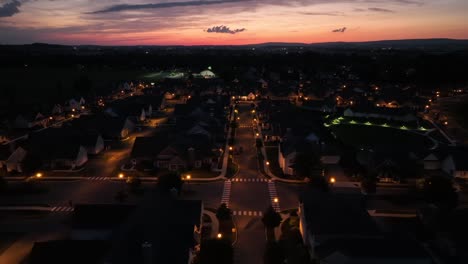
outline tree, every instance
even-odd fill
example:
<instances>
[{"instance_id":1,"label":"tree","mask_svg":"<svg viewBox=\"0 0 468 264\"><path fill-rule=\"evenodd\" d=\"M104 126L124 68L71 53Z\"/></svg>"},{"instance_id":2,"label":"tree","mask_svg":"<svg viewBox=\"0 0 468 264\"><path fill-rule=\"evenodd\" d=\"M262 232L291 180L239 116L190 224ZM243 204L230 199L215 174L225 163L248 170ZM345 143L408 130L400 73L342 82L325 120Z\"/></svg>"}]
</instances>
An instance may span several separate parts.
<instances>
[{"instance_id":1,"label":"tree","mask_svg":"<svg viewBox=\"0 0 468 264\"><path fill-rule=\"evenodd\" d=\"M273 242L268 242L265 249L264 258L264 264L283 264L285 256L284 255L283 250L279 243L275 241Z\"/></svg>"},{"instance_id":2,"label":"tree","mask_svg":"<svg viewBox=\"0 0 468 264\"><path fill-rule=\"evenodd\" d=\"M177 189L177 190L179 194L183 184L183 182L181 176L177 173L167 173L160 176L159 175L158 182L158 186L162 191L167 192L174 188Z\"/></svg>"},{"instance_id":3,"label":"tree","mask_svg":"<svg viewBox=\"0 0 468 264\"><path fill-rule=\"evenodd\" d=\"M295 174L300 177L302 178L309 177L313 174L313 171L319 168L321 168L321 164L319 156L314 152L312 151L308 151L306 152L298 153L296 156L294 164Z\"/></svg>"},{"instance_id":4,"label":"tree","mask_svg":"<svg viewBox=\"0 0 468 264\"><path fill-rule=\"evenodd\" d=\"M233 264L233 249L232 245L230 241L225 239L210 239L202 241L198 258L198 262L201 264L221 264L219 263L228 264Z\"/></svg>"},{"instance_id":5,"label":"tree","mask_svg":"<svg viewBox=\"0 0 468 264\"><path fill-rule=\"evenodd\" d=\"M456 208L458 204L458 195L453 187L451 180L445 177L441 176L433 176L425 180L423 191L424 197L427 202L435 204L439 209L444 210L452 210Z\"/></svg>"},{"instance_id":6,"label":"tree","mask_svg":"<svg viewBox=\"0 0 468 264\"><path fill-rule=\"evenodd\" d=\"M226 221L231 219L231 215L232 213L230 209L229 209L225 203L222 203L219 208L218 208L216 212L216 216L219 221Z\"/></svg>"},{"instance_id":7,"label":"tree","mask_svg":"<svg viewBox=\"0 0 468 264\"><path fill-rule=\"evenodd\" d=\"M141 190L141 185L142 183L140 178L138 177L131 177L133 178L128 178L130 179L126 182L129 184L130 188L130 190L134 193L141 193L142 189Z\"/></svg>"},{"instance_id":8,"label":"tree","mask_svg":"<svg viewBox=\"0 0 468 264\"><path fill-rule=\"evenodd\" d=\"M361 190L366 194L372 194L376 193L377 185L377 177L375 173L368 173L361 177Z\"/></svg>"},{"instance_id":9,"label":"tree","mask_svg":"<svg viewBox=\"0 0 468 264\"><path fill-rule=\"evenodd\" d=\"M262 218L262 221L264 225L267 230L267 240L270 241L275 241L274 228L278 227L280 224L282 220L281 215L277 212L276 212L272 206L269 206Z\"/></svg>"},{"instance_id":10,"label":"tree","mask_svg":"<svg viewBox=\"0 0 468 264\"><path fill-rule=\"evenodd\" d=\"M316 175L309 177L308 187L309 189L316 190L323 192L328 192L330 191L330 187L328 182L326 178L322 176Z\"/></svg>"}]
</instances>

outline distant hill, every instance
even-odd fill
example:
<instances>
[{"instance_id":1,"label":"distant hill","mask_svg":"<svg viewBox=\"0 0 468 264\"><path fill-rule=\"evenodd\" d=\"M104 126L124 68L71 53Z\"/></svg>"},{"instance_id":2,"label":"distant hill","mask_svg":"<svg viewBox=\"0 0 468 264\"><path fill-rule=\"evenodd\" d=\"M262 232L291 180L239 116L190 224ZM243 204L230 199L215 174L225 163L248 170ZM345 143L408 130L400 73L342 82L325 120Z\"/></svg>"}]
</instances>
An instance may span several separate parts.
<instances>
[{"instance_id":1,"label":"distant hill","mask_svg":"<svg viewBox=\"0 0 468 264\"><path fill-rule=\"evenodd\" d=\"M70 46L57 44L37 43L22 45L0 45L0 47L16 47L25 48L29 47L35 49L68 49L72 47L78 47L81 49L100 49L111 48L124 49L167 48L181 48L185 49L190 48L208 48L221 49L226 48L231 49L254 48L264 49L273 48L289 48L298 47L312 49L416 49L439 50L468 49L468 40L449 39L443 38L439 38L435 39L413 39L391 40L370 41L362 42L334 42L312 43L271 42L254 44L238 45L197 45L193 46L173 45L169 45L165 46L161 45L146 45L124 46L110 46L88 45L82 45Z\"/></svg>"}]
</instances>

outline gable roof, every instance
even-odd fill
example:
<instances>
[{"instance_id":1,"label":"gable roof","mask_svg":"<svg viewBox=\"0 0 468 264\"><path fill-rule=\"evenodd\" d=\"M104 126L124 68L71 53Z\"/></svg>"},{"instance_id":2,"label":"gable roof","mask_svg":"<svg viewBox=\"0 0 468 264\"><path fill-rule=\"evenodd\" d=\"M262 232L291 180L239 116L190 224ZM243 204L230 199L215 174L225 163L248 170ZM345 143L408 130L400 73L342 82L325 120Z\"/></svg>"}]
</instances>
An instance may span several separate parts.
<instances>
[{"instance_id":1,"label":"gable roof","mask_svg":"<svg viewBox=\"0 0 468 264\"><path fill-rule=\"evenodd\" d=\"M74 208L72 219L72 228L77 229L112 229L123 223L132 212L135 208L135 205L117 204L77 204Z\"/></svg>"},{"instance_id":2,"label":"gable roof","mask_svg":"<svg viewBox=\"0 0 468 264\"><path fill-rule=\"evenodd\" d=\"M28 263L33 264L61 264L65 263L70 264L80 264L84 263L89 264L98 264L103 263L105 255L110 246L110 242L99 240L53 240L55 241L39 242L35 242L28 259Z\"/></svg>"},{"instance_id":3,"label":"gable roof","mask_svg":"<svg viewBox=\"0 0 468 264\"><path fill-rule=\"evenodd\" d=\"M163 197L159 197L151 203L141 205L134 213L127 223L127 229L121 231L122 233L116 237L116 241L110 255L111 262L116 264L125 263L143 263L142 244L146 242L151 245L150 249L153 261L151 262L162 264L188 264L189 250L195 246L194 231L195 226L200 227L201 223L201 217L203 208L202 201L198 200L175 200Z\"/></svg>"},{"instance_id":4,"label":"gable roof","mask_svg":"<svg viewBox=\"0 0 468 264\"><path fill-rule=\"evenodd\" d=\"M362 205L361 195L326 193L318 191L311 191L304 194L303 198L304 214L307 225L307 230L315 235L346 235L373 236L378 234L376 225Z\"/></svg>"}]
</instances>

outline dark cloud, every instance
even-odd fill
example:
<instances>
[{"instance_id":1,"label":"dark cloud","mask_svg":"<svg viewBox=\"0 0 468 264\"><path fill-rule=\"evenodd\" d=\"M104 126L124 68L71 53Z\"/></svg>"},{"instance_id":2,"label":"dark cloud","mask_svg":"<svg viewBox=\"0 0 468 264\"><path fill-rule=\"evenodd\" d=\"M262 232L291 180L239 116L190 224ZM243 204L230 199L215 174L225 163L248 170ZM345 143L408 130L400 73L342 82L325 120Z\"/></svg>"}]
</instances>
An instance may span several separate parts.
<instances>
[{"instance_id":1,"label":"dark cloud","mask_svg":"<svg viewBox=\"0 0 468 264\"><path fill-rule=\"evenodd\" d=\"M367 9L370 11L377 12L390 13L394 13L394 11L392 10L381 8L372 7Z\"/></svg>"},{"instance_id":2,"label":"dark cloud","mask_svg":"<svg viewBox=\"0 0 468 264\"><path fill-rule=\"evenodd\" d=\"M10 17L20 12L19 8L22 4L22 2L17 0L13 0L8 2L7 2L2 6L0 6L0 17Z\"/></svg>"},{"instance_id":3,"label":"dark cloud","mask_svg":"<svg viewBox=\"0 0 468 264\"><path fill-rule=\"evenodd\" d=\"M302 12L300 13L304 15L315 16L344 16L344 14L343 13L335 12Z\"/></svg>"},{"instance_id":4,"label":"dark cloud","mask_svg":"<svg viewBox=\"0 0 468 264\"><path fill-rule=\"evenodd\" d=\"M107 13L134 10L153 9L157 9L177 7L197 6L214 5L223 4L228 3L243 2L243 0L215 0L213 1L195 1L173 2L160 3L148 4L126 4L114 5L107 8L89 13L92 14Z\"/></svg>"},{"instance_id":5,"label":"dark cloud","mask_svg":"<svg viewBox=\"0 0 468 264\"><path fill-rule=\"evenodd\" d=\"M347 28L345 27L341 28L340 28L332 30L333 33L344 33L345 32Z\"/></svg>"},{"instance_id":6,"label":"dark cloud","mask_svg":"<svg viewBox=\"0 0 468 264\"><path fill-rule=\"evenodd\" d=\"M221 33L234 34L245 31L247 29L243 28L239 29L235 29L231 30L229 27L221 25L222 26L215 26L206 30L206 32L211 33Z\"/></svg>"}]
</instances>

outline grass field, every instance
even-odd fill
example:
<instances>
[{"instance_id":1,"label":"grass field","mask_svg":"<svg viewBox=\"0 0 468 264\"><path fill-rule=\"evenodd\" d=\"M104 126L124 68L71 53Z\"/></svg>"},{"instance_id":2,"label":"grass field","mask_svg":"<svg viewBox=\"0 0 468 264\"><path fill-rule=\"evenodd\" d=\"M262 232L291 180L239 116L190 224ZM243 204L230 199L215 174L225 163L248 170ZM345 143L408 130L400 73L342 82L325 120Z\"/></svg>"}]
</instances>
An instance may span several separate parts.
<instances>
[{"instance_id":1,"label":"grass field","mask_svg":"<svg viewBox=\"0 0 468 264\"><path fill-rule=\"evenodd\" d=\"M408 131L397 129L374 126L356 125L338 125L330 127L335 136L345 144L360 148L377 148L381 147L388 148L401 148L410 150L417 149L426 149L433 146L433 142L426 136Z\"/></svg>"}]
</instances>

